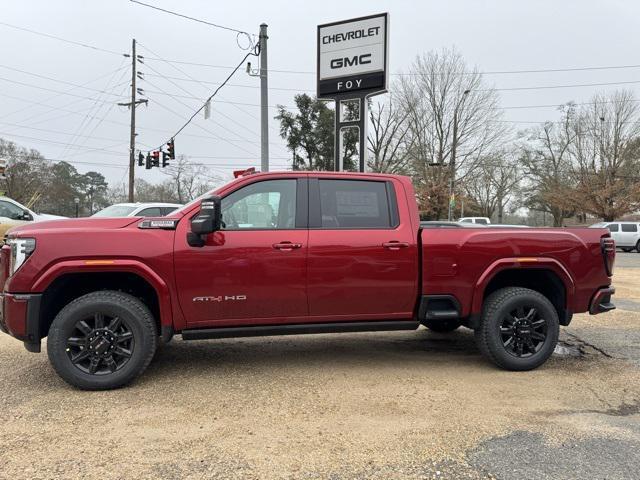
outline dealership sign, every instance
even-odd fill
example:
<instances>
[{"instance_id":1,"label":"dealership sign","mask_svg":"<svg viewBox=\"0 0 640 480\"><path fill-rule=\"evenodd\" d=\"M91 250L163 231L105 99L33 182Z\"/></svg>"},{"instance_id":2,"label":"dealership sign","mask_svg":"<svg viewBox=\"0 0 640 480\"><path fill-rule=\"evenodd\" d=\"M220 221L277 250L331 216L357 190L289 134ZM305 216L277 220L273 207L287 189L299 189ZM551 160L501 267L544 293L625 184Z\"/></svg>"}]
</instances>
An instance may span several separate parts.
<instances>
[{"instance_id":1,"label":"dealership sign","mask_svg":"<svg viewBox=\"0 0 640 480\"><path fill-rule=\"evenodd\" d=\"M317 29L318 56L317 61L317 98L333 98L351 93L370 94L386 92L388 80L388 13L380 14L321 25Z\"/></svg>"}]
</instances>

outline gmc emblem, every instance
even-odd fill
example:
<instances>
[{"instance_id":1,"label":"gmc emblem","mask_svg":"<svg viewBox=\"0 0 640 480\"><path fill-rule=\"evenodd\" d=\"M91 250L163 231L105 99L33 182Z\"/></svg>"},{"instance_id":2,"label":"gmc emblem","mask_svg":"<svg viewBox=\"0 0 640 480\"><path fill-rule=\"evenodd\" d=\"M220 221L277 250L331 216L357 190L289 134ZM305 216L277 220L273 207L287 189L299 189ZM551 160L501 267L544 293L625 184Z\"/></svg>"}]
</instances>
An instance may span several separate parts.
<instances>
[{"instance_id":1,"label":"gmc emblem","mask_svg":"<svg viewBox=\"0 0 640 480\"><path fill-rule=\"evenodd\" d=\"M364 54L357 56L340 58L332 59L330 63L330 69L337 69L345 67L367 64L371 64L371 54Z\"/></svg>"}]
</instances>

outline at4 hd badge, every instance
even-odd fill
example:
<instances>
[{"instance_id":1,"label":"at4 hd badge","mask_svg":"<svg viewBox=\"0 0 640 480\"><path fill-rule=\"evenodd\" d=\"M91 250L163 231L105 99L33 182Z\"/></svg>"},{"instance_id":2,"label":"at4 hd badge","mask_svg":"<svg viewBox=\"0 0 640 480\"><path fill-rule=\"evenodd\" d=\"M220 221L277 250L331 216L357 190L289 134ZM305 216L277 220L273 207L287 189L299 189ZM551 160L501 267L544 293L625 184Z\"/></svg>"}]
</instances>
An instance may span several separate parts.
<instances>
[{"instance_id":1,"label":"at4 hd badge","mask_svg":"<svg viewBox=\"0 0 640 480\"><path fill-rule=\"evenodd\" d=\"M247 300L246 295L220 295L216 296L198 296L193 298L193 302L214 302L221 303L227 301L243 301Z\"/></svg>"}]
</instances>

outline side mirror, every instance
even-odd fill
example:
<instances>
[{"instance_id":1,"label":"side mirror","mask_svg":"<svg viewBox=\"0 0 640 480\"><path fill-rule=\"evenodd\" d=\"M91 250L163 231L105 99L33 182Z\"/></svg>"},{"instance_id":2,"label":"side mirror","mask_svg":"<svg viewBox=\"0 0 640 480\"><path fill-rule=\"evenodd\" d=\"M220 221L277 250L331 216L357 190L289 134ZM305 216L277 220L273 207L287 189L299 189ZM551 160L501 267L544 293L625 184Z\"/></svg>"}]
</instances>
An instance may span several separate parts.
<instances>
[{"instance_id":1,"label":"side mirror","mask_svg":"<svg viewBox=\"0 0 640 480\"><path fill-rule=\"evenodd\" d=\"M200 211L197 215L191 222L191 230L187 238L189 245L193 246L202 247L205 243L205 236L221 229L221 198L218 196L205 197L201 202L201 207Z\"/></svg>"},{"instance_id":2,"label":"side mirror","mask_svg":"<svg viewBox=\"0 0 640 480\"><path fill-rule=\"evenodd\" d=\"M22 215L21 219L27 221L33 221L33 217L29 211L25 210L24 210L22 214Z\"/></svg>"}]
</instances>

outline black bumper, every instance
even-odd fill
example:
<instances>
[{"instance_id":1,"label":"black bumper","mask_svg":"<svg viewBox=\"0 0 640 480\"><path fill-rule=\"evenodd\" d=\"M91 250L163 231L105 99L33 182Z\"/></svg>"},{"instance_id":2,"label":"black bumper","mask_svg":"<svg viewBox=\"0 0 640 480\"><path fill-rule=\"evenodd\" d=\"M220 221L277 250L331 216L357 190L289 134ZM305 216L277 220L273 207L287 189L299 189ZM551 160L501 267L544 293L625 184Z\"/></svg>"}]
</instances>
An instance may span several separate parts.
<instances>
[{"instance_id":1,"label":"black bumper","mask_svg":"<svg viewBox=\"0 0 640 480\"><path fill-rule=\"evenodd\" d=\"M590 304L589 313L593 315L610 311L616 309L615 305L611 301L611 296L616 292L614 287L600 288L593 297Z\"/></svg>"}]
</instances>

